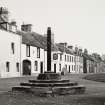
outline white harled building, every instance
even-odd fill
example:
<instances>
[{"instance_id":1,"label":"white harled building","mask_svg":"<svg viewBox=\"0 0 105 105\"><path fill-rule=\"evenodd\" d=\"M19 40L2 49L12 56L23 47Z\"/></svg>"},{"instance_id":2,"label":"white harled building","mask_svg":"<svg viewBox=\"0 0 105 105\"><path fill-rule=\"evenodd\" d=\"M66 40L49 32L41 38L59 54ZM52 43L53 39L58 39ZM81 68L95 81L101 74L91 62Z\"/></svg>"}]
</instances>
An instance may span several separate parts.
<instances>
[{"instance_id":1,"label":"white harled building","mask_svg":"<svg viewBox=\"0 0 105 105\"><path fill-rule=\"evenodd\" d=\"M21 36L17 34L11 33L13 32L9 32L2 30L0 30L0 38L1 36L0 41L0 77L11 77L20 76L21 72L20 65L21 67L21 55L20 57L21 51L20 47L21 45Z\"/></svg>"},{"instance_id":2,"label":"white harled building","mask_svg":"<svg viewBox=\"0 0 105 105\"><path fill-rule=\"evenodd\" d=\"M21 25L21 29L22 29L20 32L20 33L22 36L21 52L21 62L22 66L21 67L22 71L22 75L39 75L37 74L42 73L44 72L45 64L45 52L42 44L44 40L42 35L39 34L31 31L31 24L23 24L25 25ZM40 43L39 40L41 41L42 39L42 43Z\"/></svg>"},{"instance_id":3,"label":"white harled building","mask_svg":"<svg viewBox=\"0 0 105 105\"><path fill-rule=\"evenodd\" d=\"M75 73L75 57L74 53L73 46L68 46L67 43L58 43L56 44L60 52L61 52L60 57L61 67L61 71L66 70L67 73Z\"/></svg>"},{"instance_id":4,"label":"white harled building","mask_svg":"<svg viewBox=\"0 0 105 105\"><path fill-rule=\"evenodd\" d=\"M21 75L21 55L20 57L21 53L21 35L17 34L17 28L16 23L15 21L9 22L8 21L8 12L6 8L2 8L1 6L0 10L1 14L0 15L0 77L16 77Z\"/></svg>"},{"instance_id":5,"label":"white harled building","mask_svg":"<svg viewBox=\"0 0 105 105\"><path fill-rule=\"evenodd\" d=\"M33 25L29 24L25 24L21 25L21 31L19 32L22 37L21 52L21 62L22 66L21 67L22 71L22 75L38 75L40 73L45 73L43 72L47 71L47 37L43 35L37 34L39 33L32 32L31 27ZM55 46L55 45L52 44L52 54L53 56L53 52L58 50L57 49ZM53 67L53 63L54 63L52 59L52 71L54 71ZM57 69L58 71L57 65L56 67L56 71L54 72L58 72Z\"/></svg>"}]
</instances>

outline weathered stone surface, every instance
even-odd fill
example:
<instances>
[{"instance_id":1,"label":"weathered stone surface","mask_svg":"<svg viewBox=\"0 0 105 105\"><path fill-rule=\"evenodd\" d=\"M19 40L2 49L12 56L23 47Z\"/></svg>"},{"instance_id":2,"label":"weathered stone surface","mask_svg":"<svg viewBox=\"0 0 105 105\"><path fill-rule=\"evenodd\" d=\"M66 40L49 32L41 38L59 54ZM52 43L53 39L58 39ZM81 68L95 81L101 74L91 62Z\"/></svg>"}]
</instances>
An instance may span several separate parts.
<instances>
[{"instance_id":1,"label":"weathered stone surface","mask_svg":"<svg viewBox=\"0 0 105 105\"><path fill-rule=\"evenodd\" d=\"M30 92L31 90L31 88L26 86L22 87L24 86L14 86L16 87L12 87L12 91L17 91L26 92Z\"/></svg>"},{"instance_id":2,"label":"weathered stone surface","mask_svg":"<svg viewBox=\"0 0 105 105\"><path fill-rule=\"evenodd\" d=\"M21 86L28 86L41 87L56 87L63 86L61 87L70 86L74 86L79 84L76 82L68 82L62 83L64 82L60 83L20 83Z\"/></svg>"},{"instance_id":3,"label":"weathered stone surface","mask_svg":"<svg viewBox=\"0 0 105 105\"><path fill-rule=\"evenodd\" d=\"M38 75L37 79L40 80L60 80L61 78L60 74L52 72L44 72L46 73L42 73Z\"/></svg>"},{"instance_id":4,"label":"weathered stone surface","mask_svg":"<svg viewBox=\"0 0 105 105\"><path fill-rule=\"evenodd\" d=\"M50 72L51 73L45 72L47 73L39 74L39 75L37 79L38 80L29 80L29 82L25 83L20 83L20 87L14 87L13 86L12 91L21 91L30 92L34 94L39 96L43 96L52 95L52 96L59 95L74 94L78 94L78 93L80 94L85 92L85 87L81 85L77 85L79 84L75 82L70 82L70 80L62 79L61 80L61 76L58 74Z\"/></svg>"},{"instance_id":5,"label":"weathered stone surface","mask_svg":"<svg viewBox=\"0 0 105 105\"><path fill-rule=\"evenodd\" d=\"M29 82L36 83L63 83L67 82L66 83L71 81L67 79L61 79L59 80L52 80L54 81L50 80L29 80Z\"/></svg>"},{"instance_id":6,"label":"weathered stone surface","mask_svg":"<svg viewBox=\"0 0 105 105\"><path fill-rule=\"evenodd\" d=\"M83 86L71 86L67 87L56 87L52 88L52 93L54 94L58 94L60 95L71 94L69 95L73 94L84 93L85 91L85 87Z\"/></svg>"}]
</instances>

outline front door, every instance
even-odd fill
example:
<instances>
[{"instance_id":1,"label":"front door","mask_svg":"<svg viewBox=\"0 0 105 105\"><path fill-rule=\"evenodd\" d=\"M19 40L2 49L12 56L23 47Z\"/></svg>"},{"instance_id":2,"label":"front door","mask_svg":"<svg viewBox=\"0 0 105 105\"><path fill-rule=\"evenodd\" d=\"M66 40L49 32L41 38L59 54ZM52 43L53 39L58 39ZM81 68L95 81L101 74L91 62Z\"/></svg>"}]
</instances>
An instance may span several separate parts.
<instances>
[{"instance_id":1,"label":"front door","mask_svg":"<svg viewBox=\"0 0 105 105\"><path fill-rule=\"evenodd\" d=\"M56 64L54 64L54 73L56 73Z\"/></svg>"},{"instance_id":2,"label":"front door","mask_svg":"<svg viewBox=\"0 0 105 105\"><path fill-rule=\"evenodd\" d=\"M70 72L70 64L69 66L69 74Z\"/></svg>"},{"instance_id":3,"label":"front door","mask_svg":"<svg viewBox=\"0 0 105 105\"><path fill-rule=\"evenodd\" d=\"M31 61L27 60L24 60L23 63L23 75L31 75Z\"/></svg>"},{"instance_id":4,"label":"front door","mask_svg":"<svg viewBox=\"0 0 105 105\"><path fill-rule=\"evenodd\" d=\"M43 62L40 62L40 73L43 73Z\"/></svg>"}]
</instances>

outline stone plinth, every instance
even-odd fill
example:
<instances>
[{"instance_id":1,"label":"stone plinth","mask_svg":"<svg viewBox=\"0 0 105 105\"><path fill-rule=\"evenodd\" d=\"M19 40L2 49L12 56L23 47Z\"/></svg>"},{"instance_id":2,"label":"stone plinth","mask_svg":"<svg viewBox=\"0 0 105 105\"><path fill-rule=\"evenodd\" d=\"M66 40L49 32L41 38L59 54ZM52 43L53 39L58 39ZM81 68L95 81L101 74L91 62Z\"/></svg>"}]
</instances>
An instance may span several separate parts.
<instances>
[{"instance_id":1,"label":"stone plinth","mask_svg":"<svg viewBox=\"0 0 105 105\"><path fill-rule=\"evenodd\" d=\"M61 79L61 75L53 72L44 72L46 73L42 73L38 75L37 80L60 80Z\"/></svg>"},{"instance_id":2,"label":"stone plinth","mask_svg":"<svg viewBox=\"0 0 105 105\"><path fill-rule=\"evenodd\" d=\"M55 73L51 72L48 72L40 74L39 75L36 80L29 80L29 82L25 83L20 83L20 86L18 87L13 87L12 89L13 91L30 92L36 94L34 95L45 96L50 94L51 96L58 95L74 94L80 94L85 92L85 87L82 85L78 85L78 83L74 82L69 81L71 80L66 79L62 79L60 75L60 74Z\"/></svg>"}]
</instances>

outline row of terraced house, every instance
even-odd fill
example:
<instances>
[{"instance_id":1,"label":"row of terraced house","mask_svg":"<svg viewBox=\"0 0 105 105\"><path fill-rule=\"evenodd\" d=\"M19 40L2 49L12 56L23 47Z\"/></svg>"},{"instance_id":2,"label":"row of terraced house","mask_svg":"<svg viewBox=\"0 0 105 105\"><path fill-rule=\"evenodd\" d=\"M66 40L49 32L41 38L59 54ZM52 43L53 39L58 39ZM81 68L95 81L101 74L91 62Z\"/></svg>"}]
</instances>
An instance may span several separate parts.
<instances>
[{"instance_id":1,"label":"row of terraced house","mask_svg":"<svg viewBox=\"0 0 105 105\"><path fill-rule=\"evenodd\" d=\"M0 77L15 77L27 75L37 75L40 73L44 73L47 69L47 40L46 35L41 35L37 33L32 31L32 25L30 24L22 24L21 26L21 30L18 30L17 27L15 20L10 22L8 18L8 10L4 8L0 8L0 52ZM58 73L64 72L67 73L96 73L97 71L97 61L90 55L85 51L83 52L81 48L71 46L66 43L55 43L54 40L54 34L52 34L51 57L51 71Z\"/></svg>"}]
</instances>

